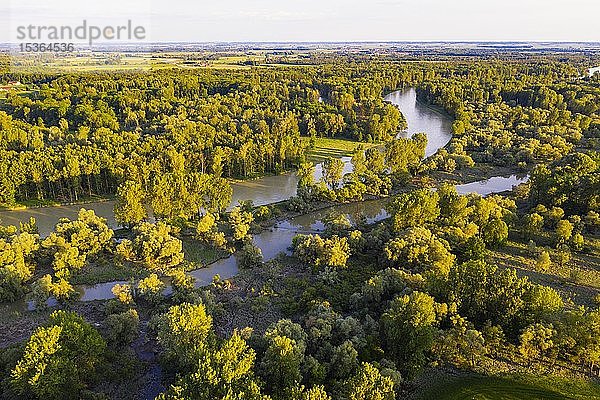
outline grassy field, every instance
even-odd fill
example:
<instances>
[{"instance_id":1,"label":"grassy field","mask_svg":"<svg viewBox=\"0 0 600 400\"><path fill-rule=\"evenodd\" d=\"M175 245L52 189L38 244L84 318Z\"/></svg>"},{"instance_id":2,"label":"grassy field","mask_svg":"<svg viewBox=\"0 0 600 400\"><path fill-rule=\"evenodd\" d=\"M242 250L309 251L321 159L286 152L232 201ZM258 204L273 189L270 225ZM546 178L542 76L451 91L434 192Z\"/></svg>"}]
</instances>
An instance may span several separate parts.
<instances>
[{"instance_id":1,"label":"grassy field","mask_svg":"<svg viewBox=\"0 0 600 400\"><path fill-rule=\"evenodd\" d=\"M145 71L176 68L181 69L211 68L218 69L249 69L252 64L259 65L265 65L265 54L250 54L228 55L207 59L187 60L187 54L174 52L165 57L160 53L143 53L128 55L121 55L116 59L112 53L76 53L59 57L47 57L41 60L28 57L17 58L10 68L16 71L29 71L33 68L55 71L82 72L112 72ZM210 53L197 53L201 55L210 55Z\"/></svg>"},{"instance_id":2,"label":"grassy field","mask_svg":"<svg viewBox=\"0 0 600 400\"><path fill-rule=\"evenodd\" d=\"M303 61L311 54L304 52L294 52L283 55L279 54L272 54L268 51L237 51L225 53L200 50L196 52L180 51L171 51L167 53L160 51L155 52L141 44L137 52L118 54L110 51L96 51L92 52L75 50L75 52L66 54L42 54L13 56L10 60L10 69L14 72L45 72L49 71L57 73L68 72L80 72L84 73L97 72L130 72L135 71L142 72L169 69L249 69L255 67L267 68L281 66L290 68L305 65Z\"/></svg>"},{"instance_id":3,"label":"grassy field","mask_svg":"<svg viewBox=\"0 0 600 400\"><path fill-rule=\"evenodd\" d=\"M74 275L70 282L75 285L92 285L105 282L117 281L143 278L149 275L149 271L141 268L136 268L126 265L116 265L113 263L93 263L85 266L78 275Z\"/></svg>"},{"instance_id":4,"label":"grassy field","mask_svg":"<svg viewBox=\"0 0 600 400\"><path fill-rule=\"evenodd\" d=\"M143 278L149 275L150 271L144 268L137 268L130 264L116 265L113 263L94 263L83 268L80 274L75 275L72 279L72 284L95 284L105 282ZM184 256L187 263L185 268L192 269L201 268L220 259L228 254L220 250L202 244L195 240L188 238L183 238L182 241Z\"/></svg>"},{"instance_id":5,"label":"grassy field","mask_svg":"<svg viewBox=\"0 0 600 400\"><path fill-rule=\"evenodd\" d=\"M184 237L182 240L182 244L185 260L199 267L205 266L214 262L229 254L223 251L203 244L193 239Z\"/></svg>"},{"instance_id":6,"label":"grassy field","mask_svg":"<svg viewBox=\"0 0 600 400\"><path fill-rule=\"evenodd\" d=\"M558 252L552 244L551 234L545 231L543 235L538 235L535 240L538 245L535 254L531 252L524 240L519 238L520 233L512 233L513 240L509 240L501 249L489 251L486 260L503 268L515 268L520 275L526 275L533 282L551 287L558 291L564 299L570 299L576 304L590 306L596 306L595 298L600 292L600 239L596 236L587 234L584 251L571 251L571 259L562 266L558 261ZM548 269L544 271L539 270L536 266L537 253L543 250L547 251L551 259L551 263Z\"/></svg>"},{"instance_id":7,"label":"grassy field","mask_svg":"<svg viewBox=\"0 0 600 400\"><path fill-rule=\"evenodd\" d=\"M600 386L591 382L553 377L544 377L540 378L523 376L503 378L499 377L476 376L454 377L444 375L435 379L435 383L428 389L419 393L415 399L424 400L528 400L567 400L600 399Z\"/></svg>"},{"instance_id":8,"label":"grassy field","mask_svg":"<svg viewBox=\"0 0 600 400\"><path fill-rule=\"evenodd\" d=\"M314 147L309 150L307 156L309 161L317 163L321 162L330 157L337 158L345 156L351 156L356 149L362 145L365 149L376 146L378 144L364 143L343 139L315 138ZM307 143L309 139L305 139Z\"/></svg>"}]
</instances>

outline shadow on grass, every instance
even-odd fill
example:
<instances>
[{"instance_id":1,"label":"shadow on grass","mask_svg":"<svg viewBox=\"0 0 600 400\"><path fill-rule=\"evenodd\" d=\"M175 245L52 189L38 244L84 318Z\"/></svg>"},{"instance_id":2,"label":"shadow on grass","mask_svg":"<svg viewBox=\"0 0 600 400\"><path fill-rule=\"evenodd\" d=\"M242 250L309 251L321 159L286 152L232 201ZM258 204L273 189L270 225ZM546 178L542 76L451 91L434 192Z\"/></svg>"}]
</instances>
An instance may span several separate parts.
<instances>
[{"instance_id":1,"label":"shadow on grass","mask_svg":"<svg viewBox=\"0 0 600 400\"><path fill-rule=\"evenodd\" d=\"M431 388L423 392L418 398L423 400L428 399L451 400L537 400L600 399L600 388L596 385L590 384L583 388L576 385L570 386L565 382L557 383L556 388L550 389L534 382L527 382L497 377L474 376L468 377L441 379Z\"/></svg>"},{"instance_id":2,"label":"shadow on grass","mask_svg":"<svg viewBox=\"0 0 600 400\"><path fill-rule=\"evenodd\" d=\"M346 156L350 156L352 152L336 149L321 148L317 148L310 151L307 155L310 160L316 163L322 162L329 158L340 158Z\"/></svg>"}]
</instances>

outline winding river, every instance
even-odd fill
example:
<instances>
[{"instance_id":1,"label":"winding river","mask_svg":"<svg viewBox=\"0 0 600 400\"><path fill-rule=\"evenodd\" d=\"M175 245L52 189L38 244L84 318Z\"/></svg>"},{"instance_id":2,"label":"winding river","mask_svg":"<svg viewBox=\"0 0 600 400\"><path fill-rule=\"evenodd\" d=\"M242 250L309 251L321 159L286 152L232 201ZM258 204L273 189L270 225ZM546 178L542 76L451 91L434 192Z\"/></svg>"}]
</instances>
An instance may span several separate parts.
<instances>
[{"instance_id":1,"label":"winding river","mask_svg":"<svg viewBox=\"0 0 600 400\"><path fill-rule=\"evenodd\" d=\"M445 146L451 138L451 120L447 115L424 104L416 101L416 91L412 88L401 91L392 92L385 97L386 100L398 106L408 121L408 129L402 134L406 136L425 131L428 135L428 142L426 150L426 156L432 155L440 148ZM104 201L77 205L71 205L0 212L0 221L5 225L13 225L18 226L20 222L27 222L31 216L35 218L42 238L53 231L54 227L60 218L76 219L80 208L93 209L97 215L107 219L108 224L113 228L117 227L113 211L114 201ZM237 205L239 201L252 199L255 205L266 205L289 199L296 194L298 179L294 173L286 173L281 175L267 176L258 179L232 183L233 195L230 207ZM342 157L345 164L345 173L351 172L352 168L349 157ZM315 179L320 179L322 172L322 164L317 164L315 170Z\"/></svg>"},{"instance_id":2,"label":"winding river","mask_svg":"<svg viewBox=\"0 0 600 400\"><path fill-rule=\"evenodd\" d=\"M318 232L323 229L322 218L333 210L348 215L352 221L356 215L363 214L370 223L384 219L388 216L384 208L387 200L382 199L357 203L336 205L333 209L323 210L292 218L279 223L274 227L254 236L254 242L262 251L265 261L272 259L282 252L288 252L291 241L296 234ZM448 143L451 138L451 120L449 116L416 100L416 92L413 88L390 93L384 98L400 108L408 123L408 128L402 135L409 136L418 132L425 132L429 138L425 155L430 156ZM83 207L95 210L96 214L106 218L110 226L117 227L112 210L114 202L107 201L80 205L0 212L1 223L17 225L31 217L36 218L41 235L46 237L53 229L59 218L76 218L78 210ZM275 176L269 176L254 180L234 183L232 205L237 204L239 200L252 199L255 205L261 205L273 203L288 199L295 195L298 179L294 173ZM236 275L238 271L235 255L189 273L196 278L196 286L204 286L211 283L216 274L222 279L228 279ZM509 190L515 185L523 182L528 178L510 177L495 177L488 180L457 186L457 190L463 194L474 192L483 195ZM115 284L124 282L109 282L95 285L78 287L82 301L105 300L113 297L111 290ZM349 157L343 157L346 172L350 172L352 168ZM320 178L322 165L318 164L316 169L315 178Z\"/></svg>"}]
</instances>

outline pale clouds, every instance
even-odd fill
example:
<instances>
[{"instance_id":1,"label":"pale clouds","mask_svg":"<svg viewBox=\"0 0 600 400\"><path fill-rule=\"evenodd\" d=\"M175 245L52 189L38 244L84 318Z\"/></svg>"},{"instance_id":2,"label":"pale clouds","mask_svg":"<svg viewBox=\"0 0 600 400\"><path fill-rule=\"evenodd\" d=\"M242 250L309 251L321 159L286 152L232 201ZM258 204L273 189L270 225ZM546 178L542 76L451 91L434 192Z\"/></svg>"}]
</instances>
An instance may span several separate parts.
<instances>
[{"instance_id":1,"label":"pale clouds","mask_svg":"<svg viewBox=\"0 0 600 400\"><path fill-rule=\"evenodd\" d=\"M45 21L49 24L68 23L83 19L115 24L126 18L149 26L154 41L357 41L482 40L583 41L600 41L597 18L600 13L600 1L596 0L411 0L300 0L296 1L278 0L160 0L0 0L0 24L4 29L0 30L0 41L6 41L6 33L16 22L31 21L37 23Z\"/></svg>"}]
</instances>

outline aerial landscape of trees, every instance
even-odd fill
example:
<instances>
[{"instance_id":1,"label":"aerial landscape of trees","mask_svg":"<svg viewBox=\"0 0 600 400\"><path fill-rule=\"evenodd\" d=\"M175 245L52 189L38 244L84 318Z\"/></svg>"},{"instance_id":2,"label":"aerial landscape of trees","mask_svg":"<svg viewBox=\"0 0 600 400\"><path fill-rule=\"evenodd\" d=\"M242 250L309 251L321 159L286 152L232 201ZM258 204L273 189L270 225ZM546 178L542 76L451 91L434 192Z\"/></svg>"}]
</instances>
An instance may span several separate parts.
<instances>
[{"instance_id":1,"label":"aerial landscape of trees","mask_svg":"<svg viewBox=\"0 0 600 400\"><path fill-rule=\"evenodd\" d=\"M61 218L49 234L41 234L34 219L0 229L0 399L107 399L111 398L308 400L427 399L438 386L476 378L525 388L520 398L600 398L600 80L581 76L589 62L575 56L539 55L521 59L453 58L403 62L400 55L349 57L343 54L319 56L302 65L267 65L233 69L169 68L147 71L39 73L3 71L0 81L20 80L29 90L9 93L0 103L0 205L7 209L64 203L82 203L76 218ZM415 87L418 101L452 119L452 138L446 146L426 158L427 132L399 136L408 126L401 109L384 100L385 93ZM251 200L232 204L232 181L292 172L299 178L296 196L278 203L255 206ZM455 185L517 173L529 176L517 188L487 195L460 192ZM263 231L280 235L286 228L296 232L277 257L257 238ZM220 260L240 267L233 276L202 278L194 273ZM114 199L114 225L85 206L85 201ZM312 155L324 139L351 146L346 152L331 148L321 157L318 176ZM94 284L109 288L110 298L84 302L80 294ZM288 228L286 221L319 212L316 223ZM341 204L356 207L356 212L337 212ZM374 206L376 217L363 211Z\"/></svg>"}]
</instances>

